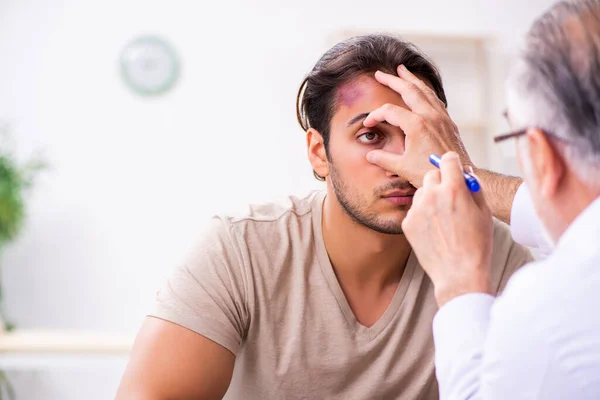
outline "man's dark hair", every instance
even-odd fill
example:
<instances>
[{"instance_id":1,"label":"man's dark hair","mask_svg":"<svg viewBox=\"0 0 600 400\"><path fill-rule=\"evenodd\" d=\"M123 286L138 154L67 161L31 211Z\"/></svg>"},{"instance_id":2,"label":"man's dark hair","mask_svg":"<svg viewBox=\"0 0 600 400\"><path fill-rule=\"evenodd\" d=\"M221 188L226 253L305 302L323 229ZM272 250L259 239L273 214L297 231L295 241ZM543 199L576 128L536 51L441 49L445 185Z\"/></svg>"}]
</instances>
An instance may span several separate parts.
<instances>
[{"instance_id":1,"label":"man's dark hair","mask_svg":"<svg viewBox=\"0 0 600 400\"><path fill-rule=\"evenodd\" d=\"M336 100L336 92L340 86L353 80L364 74L380 71L396 75L398 66L402 64L410 71L430 85L437 96L447 107L447 102L440 74L436 66L413 44L394 36L382 34L372 34L350 38L339 43L326 52L319 60L301 84L297 95L296 108L298 122L305 131L311 128L316 129L323 137L326 154L328 154L330 133L330 122L337 107ZM324 180L323 178L314 173L317 179Z\"/></svg>"}]
</instances>

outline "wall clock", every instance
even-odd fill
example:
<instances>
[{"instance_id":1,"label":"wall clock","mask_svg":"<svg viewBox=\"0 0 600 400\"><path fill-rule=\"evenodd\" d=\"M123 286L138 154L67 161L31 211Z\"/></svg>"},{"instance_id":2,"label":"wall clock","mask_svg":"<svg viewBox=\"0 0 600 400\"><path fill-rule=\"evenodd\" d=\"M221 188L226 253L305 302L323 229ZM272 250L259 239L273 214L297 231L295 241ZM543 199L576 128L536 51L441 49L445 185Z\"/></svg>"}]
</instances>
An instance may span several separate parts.
<instances>
[{"instance_id":1,"label":"wall clock","mask_svg":"<svg viewBox=\"0 0 600 400\"><path fill-rule=\"evenodd\" d=\"M121 54L120 61L120 67L122 76L127 86L136 93L141 95L148 96L156 95L164 93L171 89L179 77L180 67L178 58L173 48L167 41L156 36L144 36L133 40L127 44Z\"/></svg>"}]
</instances>

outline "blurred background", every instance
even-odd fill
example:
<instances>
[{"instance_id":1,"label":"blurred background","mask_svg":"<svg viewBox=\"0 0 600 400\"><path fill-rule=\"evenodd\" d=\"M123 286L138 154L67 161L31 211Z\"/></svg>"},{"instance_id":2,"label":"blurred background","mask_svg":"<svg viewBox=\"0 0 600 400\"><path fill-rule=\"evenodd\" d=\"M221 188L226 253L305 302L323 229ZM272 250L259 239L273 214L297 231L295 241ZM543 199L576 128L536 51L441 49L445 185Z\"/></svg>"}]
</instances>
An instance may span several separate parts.
<instances>
[{"instance_id":1,"label":"blurred background","mask_svg":"<svg viewBox=\"0 0 600 400\"><path fill-rule=\"evenodd\" d=\"M365 1L313 0L286 2L271 0L206 2L141 0L76 1L72 0L0 0L0 132L11 139L0 142L19 166L39 156L47 166L38 173L32 187L22 195L26 211L23 228L15 238L0 245L3 317L16 328L0 336L0 379L5 371L17 399L90 400L113 398L137 329L153 304L155 293L171 270L183 258L212 214L241 209L247 204L289 194L302 194L319 187L306 158L305 138L295 119L295 99L299 83L323 52L338 41L355 34L387 31L415 41L438 63L446 86L451 112L477 165L508 173L517 173L512 148L493 148L490 137L507 128L501 117L504 105L503 78L531 21L555 1L545 0Z\"/></svg>"}]
</instances>

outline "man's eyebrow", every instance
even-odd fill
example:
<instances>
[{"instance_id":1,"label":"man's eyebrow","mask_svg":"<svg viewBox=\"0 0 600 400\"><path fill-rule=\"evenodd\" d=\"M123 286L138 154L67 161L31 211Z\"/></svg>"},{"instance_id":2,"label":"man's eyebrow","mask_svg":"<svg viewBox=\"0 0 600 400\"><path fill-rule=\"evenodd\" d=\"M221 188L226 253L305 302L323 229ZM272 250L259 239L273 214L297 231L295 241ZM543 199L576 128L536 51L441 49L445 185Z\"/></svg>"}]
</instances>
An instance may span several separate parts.
<instances>
[{"instance_id":1,"label":"man's eyebrow","mask_svg":"<svg viewBox=\"0 0 600 400\"><path fill-rule=\"evenodd\" d=\"M355 124L360 121L365 119L370 113L371 112L366 112L368 113L362 113L357 115L347 122L347 127L349 127ZM388 125L390 124L386 121L384 121L380 123L388 124Z\"/></svg>"}]
</instances>

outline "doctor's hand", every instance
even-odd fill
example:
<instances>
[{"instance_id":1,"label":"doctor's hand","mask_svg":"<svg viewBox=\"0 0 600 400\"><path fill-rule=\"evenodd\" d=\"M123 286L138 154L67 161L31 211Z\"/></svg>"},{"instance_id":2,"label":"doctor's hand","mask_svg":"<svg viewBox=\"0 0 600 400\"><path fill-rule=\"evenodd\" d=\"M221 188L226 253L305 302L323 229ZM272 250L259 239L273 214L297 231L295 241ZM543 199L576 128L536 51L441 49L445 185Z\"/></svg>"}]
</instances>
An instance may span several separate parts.
<instances>
[{"instance_id":1,"label":"doctor's hand","mask_svg":"<svg viewBox=\"0 0 600 400\"><path fill-rule=\"evenodd\" d=\"M405 178L416 187L421 187L423 178L426 172L434 168L428 161L429 154L443 154L449 151L454 151L458 153L464 166L473 164L460 138L457 127L449 116L444 104L430 87L404 67L400 66L397 71L399 76L383 73L378 71L375 75L375 79L380 83L399 93L410 110L393 104L387 104L371 112L363 122L364 126L371 127L384 121L403 130L406 136L404 154L400 155L387 152L383 150L373 150L367 155L368 160L384 169L395 173Z\"/></svg>"},{"instance_id":2,"label":"doctor's hand","mask_svg":"<svg viewBox=\"0 0 600 400\"><path fill-rule=\"evenodd\" d=\"M455 297L468 293L484 293L493 294L491 286L491 257L493 245L493 222L491 212L484 199L482 192L471 193L465 184L461 162L456 153L447 153L441 159L440 170L435 169L428 172L423 179L423 186L415 193L412 206L402 224L402 228L421 265L433 282L436 300L440 307Z\"/></svg>"}]
</instances>

